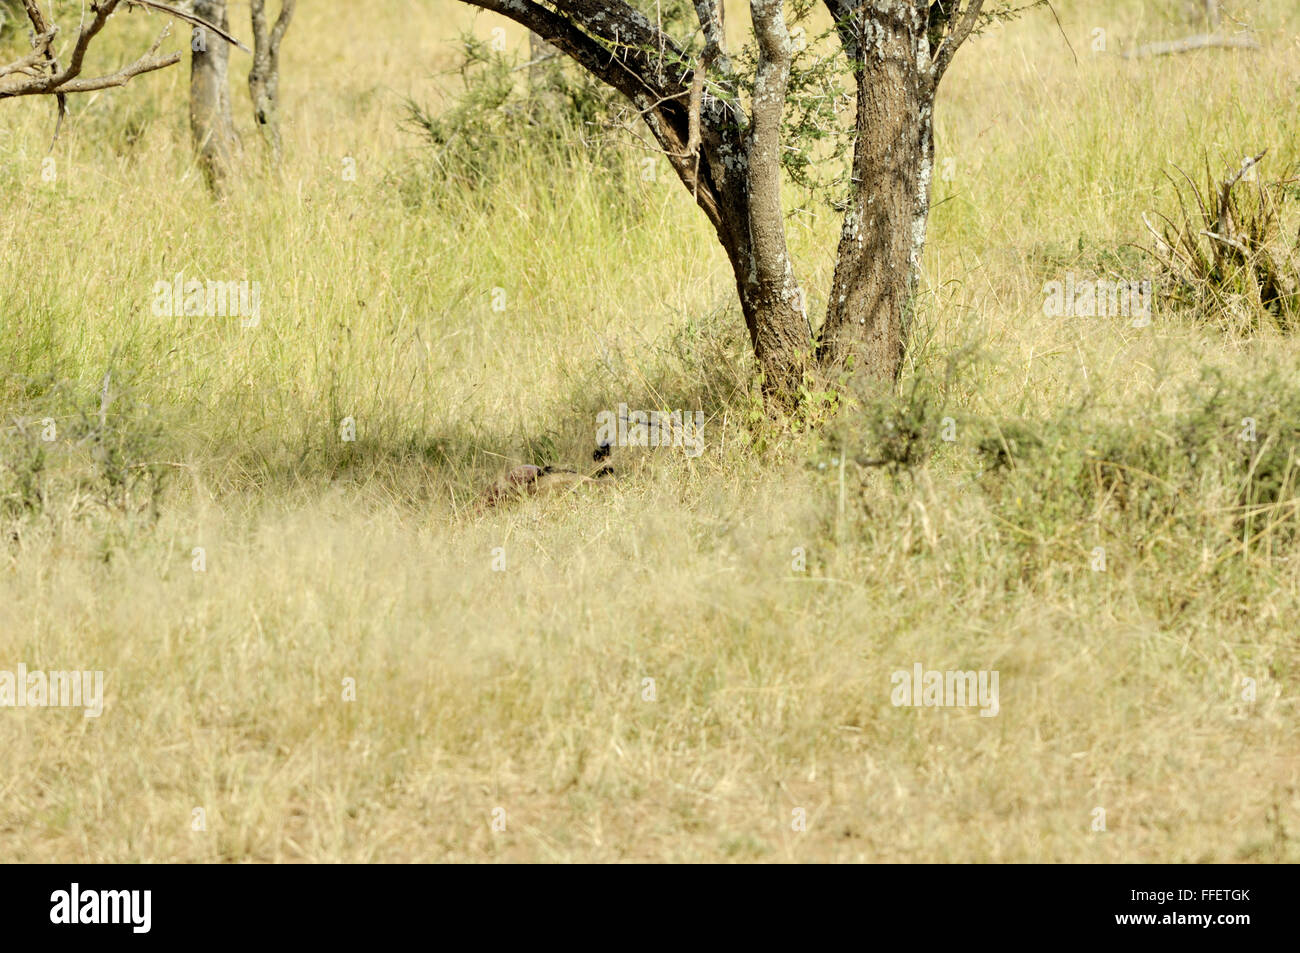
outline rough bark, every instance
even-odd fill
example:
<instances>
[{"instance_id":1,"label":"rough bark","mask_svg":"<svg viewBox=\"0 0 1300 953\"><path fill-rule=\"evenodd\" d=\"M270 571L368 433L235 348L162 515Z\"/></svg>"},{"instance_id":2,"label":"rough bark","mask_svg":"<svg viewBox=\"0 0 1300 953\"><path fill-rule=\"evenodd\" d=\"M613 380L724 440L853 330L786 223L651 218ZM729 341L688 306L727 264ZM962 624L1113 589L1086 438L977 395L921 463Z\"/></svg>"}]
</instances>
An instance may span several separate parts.
<instances>
[{"instance_id":1,"label":"rough bark","mask_svg":"<svg viewBox=\"0 0 1300 953\"><path fill-rule=\"evenodd\" d=\"M279 59L280 47L295 10L295 0L282 0L279 13L273 26L269 26L265 8L265 0L250 0L251 22L254 40L253 60L248 77L248 85L255 121L274 163L278 166L282 156L282 142L279 120Z\"/></svg>"},{"instance_id":2,"label":"rough bark","mask_svg":"<svg viewBox=\"0 0 1300 953\"><path fill-rule=\"evenodd\" d=\"M856 137L849 202L840 236L833 282L819 344L819 360L832 369L848 365L872 379L892 383L901 369L914 289L923 250L933 159L933 89L930 80L929 46L919 9L913 4L878 5L867 14L863 36L855 38L852 58L856 66Z\"/></svg>"},{"instance_id":3,"label":"rough bark","mask_svg":"<svg viewBox=\"0 0 1300 953\"><path fill-rule=\"evenodd\" d=\"M790 37L782 13L781 0L751 0L751 14L758 43L759 59L752 99L752 119L748 152L748 176L750 260L733 261L733 269L744 272L754 315L754 349L770 393L792 396L797 394L811 350L811 332L799 286L795 278L787 247L781 193L782 110L785 104L791 61Z\"/></svg>"},{"instance_id":4,"label":"rough bark","mask_svg":"<svg viewBox=\"0 0 1300 953\"><path fill-rule=\"evenodd\" d=\"M901 371L920 277L927 228L934 163L934 104L938 86L954 55L979 24L983 0L826 0L856 75L856 135L849 203L841 234L827 316L820 333L818 355L822 365L832 370L849 366L867 378L891 386Z\"/></svg>"},{"instance_id":5,"label":"rough bark","mask_svg":"<svg viewBox=\"0 0 1300 953\"><path fill-rule=\"evenodd\" d=\"M232 119L228 77L229 48L217 36L203 27L195 27L192 37L191 48L190 116L192 138L198 162L206 180L213 191L220 193L232 174L234 158L238 148L238 140ZM193 9L196 15L215 24L223 30L229 29L225 0L194 0Z\"/></svg>"}]
</instances>

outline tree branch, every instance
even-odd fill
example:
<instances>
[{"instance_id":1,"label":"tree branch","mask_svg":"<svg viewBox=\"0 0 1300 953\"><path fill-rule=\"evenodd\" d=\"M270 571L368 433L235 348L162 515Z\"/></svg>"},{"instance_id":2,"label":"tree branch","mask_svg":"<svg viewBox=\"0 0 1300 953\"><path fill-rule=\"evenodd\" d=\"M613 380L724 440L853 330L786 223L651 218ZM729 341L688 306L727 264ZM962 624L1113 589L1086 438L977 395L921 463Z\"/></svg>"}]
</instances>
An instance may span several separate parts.
<instances>
[{"instance_id":1,"label":"tree branch","mask_svg":"<svg viewBox=\"0 0 1300 953\"><path fill-rule=\"evenodd\" d=\"M950 64L955 53L973 32L978 23L984 0L966 0L964 9L960 9L955 5L959 0L952 0L954 5L949 12L944 25L946 33L935 54L931 74L933 83L938 84Z\"/></svg>"},{"instance_id":2,"label":"tree branch","mask_svg":"<svg viewBox=\"0 0 1300 953\"><path fill-rule=\"evenodd\" d=\"M862 0L824 0L825 5L834 21L844 52L852 62L858 62L861 56L862 22L861 16Z\"/></svg>"},{"instance_id":3,"label":"tree branch","mask_svg":"<svg viewBox=\"0 0 1300 953\"><path fill-rule=\"evenodd\" d=\"M203 18L184 10L153 0L125 0L128 4L143 7L161 12L167 15L209 30L246 53L252 53L249 49L231 34L220 27Z\"/></svg>"},{"instance_id":4,"label":"tree branch","mask_svg":"<svg viewBox=\"0 0 1300 953\"><path fill-rule=\"evenodd\" d=\"M701 27L705 42L705 56L709 55L708 50L713 49L713 61L724 75L730 75L733 67L725 50L725 41L718 9L720 0L694 0L694 7Z\"/></svg>"},{"instance_id":5,"label":"tree branch","mask_svg":"<svg viewBox=\"0 0 1300 953\"><path fill-rule=\"evenodd\" d=\"M24 80L0 86L0 99L34 95L55 95L58 100L60 121L66 111L65 95L125 85L134 76L172 66L182 58L180 52L158 57L157 51L170 30L168 26L144 55L113 73L91 78L80 78L86 53L95 37L100 33L121 2L158 10L167 14L208 28L229 41L242 46L233 37L202 19L153 0L101 0L93 8L94 18L80 25L67 66L61 67L52 47L59 30L46 16L36 0L23 0L24 8L33 27L33 52L11 63L0 66L0 77L22 75Z\"/></svg>"},{"instance_id":6,"label":"tree branch","mask_svg":"<svg viewBox=\"0 0 1300 953\"><path fill-rule=\"evenodd\" d=\"M165 68L178 63L182 55L179 51L159 57L155 56L161 43L170 34L170 24L160 34L149 50L134 62L121 68L115 73L89 78L83 78L71 80L61 85L59 91L63 93L79 93L108 88L122 86L135 76Z\"/></svg>"},{"instance_id":7,"label":"tree branch","mask_svg":"<svg viewBox=\"0 0 1300 953\"><path fill-rule=\"evenodd\" d=\"M1124 59L1138 59L1179 53L1206 48L1231 48L1253 50L1260 49L1260 43L1251 36L1224 36L1220 34L1200 34L1178 40L1154 42L1122 53Z\"/></svg>"},{"instance_id":8,"label":"tree branch","mask_svg":"<svg viewBox=\"0 0 1300 953\"><path fill-rule=\"evenodd\" d=\"M661 37L668 48L680 56L680 51L639 13L620 0L596 3L591 0L559 1L556 6L563 16L529 0L465 0L468 4L502 15L527 28L573 59L594 76L635 101L647 96L652 100L686 96L688 89L681 80L667 83L664 71L651 69L649 50L659 48L657 41Z\"/></svg>"}]
</instances>

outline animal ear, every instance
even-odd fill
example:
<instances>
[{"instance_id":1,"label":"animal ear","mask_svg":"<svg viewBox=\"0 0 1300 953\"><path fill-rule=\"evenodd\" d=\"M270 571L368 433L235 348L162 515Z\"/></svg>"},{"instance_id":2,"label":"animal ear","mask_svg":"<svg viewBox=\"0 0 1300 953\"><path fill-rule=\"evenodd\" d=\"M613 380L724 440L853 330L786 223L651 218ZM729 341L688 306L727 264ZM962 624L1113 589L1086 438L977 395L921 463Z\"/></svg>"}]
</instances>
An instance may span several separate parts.
<instances>
[{"instance_id":1,"label":"animal ear","mask_svg":"<svg viewBox=\"0 0 1300 953\"><path fill-rule=\"evenodd\" d=\"M593 461L598 462L608 457L611 451L610 443L606 442L599 444L593 454Z\"/></svg>"}]
</instances>

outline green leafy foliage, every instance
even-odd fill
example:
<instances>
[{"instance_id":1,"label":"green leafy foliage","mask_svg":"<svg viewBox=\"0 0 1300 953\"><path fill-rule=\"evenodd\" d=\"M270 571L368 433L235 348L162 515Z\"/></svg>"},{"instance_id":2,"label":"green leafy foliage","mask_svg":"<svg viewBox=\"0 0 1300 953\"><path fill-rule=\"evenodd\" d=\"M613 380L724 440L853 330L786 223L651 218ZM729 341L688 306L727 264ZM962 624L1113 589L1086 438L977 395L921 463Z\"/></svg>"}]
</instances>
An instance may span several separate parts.
<instances>
[{"instance_id":1,"label":"green leafy foliage","mask_svg":"<svg viewBox=\"0 0 1300 953\"><path fill-rule=\"evenodd\" d=\"M533 75L513 56L492 50L489 44L467 32L460 39L460 58L455 72L461 87L446 110L439 111L410 99L407 104L407 124L429 144L434 170L447 189L483 190L501 181L514 168L541 153L553 159L577 161L583 155L614 169L617 165L617 147L604 136L616 104L616 94L577 68L557 63ZM539 86L529 86L529 76L543 80Z\"/></svg>"}]
</instances>

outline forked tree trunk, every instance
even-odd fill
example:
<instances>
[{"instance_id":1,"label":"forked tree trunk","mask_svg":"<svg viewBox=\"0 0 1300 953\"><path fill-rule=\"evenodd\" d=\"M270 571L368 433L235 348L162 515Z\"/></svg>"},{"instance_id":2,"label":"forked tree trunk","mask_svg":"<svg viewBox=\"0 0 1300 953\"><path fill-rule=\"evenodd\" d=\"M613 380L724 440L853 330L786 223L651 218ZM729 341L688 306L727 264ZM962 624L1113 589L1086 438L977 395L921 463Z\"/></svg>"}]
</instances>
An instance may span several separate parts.
<instances>
[{"instance_id":1,"label":"forked tree trunk","mask_svg":"<svg viewBox=\"0 0 1300 953\"><path fill-rule=\"evenodd\" d=\"M916 0L883 1L858 7L860 19L847 17L839 30L846 53L856 69L856 133L849 200L838 246L826 318L816 342L816 362L834 375L845 369L876 384L891 386L901 371L920 271L927 226L934 158L933 109L938 77L931 61L931 25L946 28L946 22L929 23ZM732 263L755 351L770 391L790 393L809 371L810 332L802 297L790 267L778 209L759 203L779 199L778 162L761 154L762 98L756 91L754 105L754 147L749 165L749 236L779 234L779 241L768 237L766 246L740 243L738 254L719 231ZM785 28L764 4L756 2L754 19L761 52L789 67L777 52L779 43L764 51L763 22L774 22L782 34ZM761 64L756 89L767 95L784 95L784 82L764 81ZM766 282L754 281L764 260L769 263Z\"/></svg>"},{"instance_id":2,"label":"forked tree trunk","mask_svg":"<svg viewBox=\"0 0 1300 953\"><path fill-rule=\"evenodd\" d=\"M791 68L791 45L780 0L748 0L759 54L748 116L736 73L726 57L718 0L692 0L705 43L690 69L681 68L692 56L650 19L621 0L558 0L550 7L516 0L465 0L520 22L631 100L681 180L712 223L733 269L742 309L768 397L788 406L798 404L814 352L821 366L836 373L846 367L874 382L892 386L901 368L925 236L934 153L933 110L935 91L953 55L981 23L983 0L824 0L856 75L857 101L853 182L837 257L827 317L818 341L812 339L803 298L787 252L781 196L782 114Z\"/></svg>"},{"instance_id":3,"label":"forked tree trunk","mask_svg":"<svg viewBox=\"0 0 1300 953\"><path fill-rule=\"evenodd\" d=\"M191 51L190 116L192 137L200 167L209 186L219 193L231 175L238 141L232 118L228 76L229 47L226 43L202 27L195 27L192 34ZM193 9L196 15L227 31L229 27L226 11L226 0L194 0Z\"/></svg>"},{"instance_id":4,"label":"forked tree trunk","mask_svg":"<svg viewBox=\"0 0 1300 953\"><path fill-rule=\"evenodd\" d=\"M279 120L279 56L281 43L294 13L295 0L282 0L279 14L273 26L268 25L264 0L250 0L251 23L254 40L253 60L248 76L248 84L254 119L266 145L273 163L278 166L282 156L282 143Z\"/></svg>"},{"instance_id":5,"label":"forked tree trunk","mask_svg":"<svg viewBox=\"0 0 1300 953\"><path fill-rule=\"evenodd\" d=\"M812 350L811 334L802 292L796 279L787 248L781 193L782 116L791 66L791 42L783 17L781 0L750 0L760 56L752 101L752 122L748 144L746 191L749 241L739 258L730 255L756 354L767 391L784 399L796 399Z\"/></svg>"},{"instance_id":6,"label":"forked tree trunk","mask_svg":"<svg viewBox=\"0 0 1300 953\"><path fill-rule=\"evenodd\" d=\"M728 106L720 99L701 97L698 142L693 144L672 122L677 116L652 111L677 106L633 99L644 108L653 131L666 150L675 171L709 217L731 265L744 318L767 397L779 405L795 407L811 366L813 344L804 295L795 277L786 242L781 190L782 117L791 66L791 43L780 0L750 0L759 57L748 126L742 129L728 113ZM725 64L720 21L705 19L713 61Z\"/></svg>"},{"instance_id":7,"label":"forked tree trunk","mask_svg":"<svg viewBox=\"0 0 1300 953\"><path fill-rule=\"evenodd\" d=\"M925 238L933 162L933 86L929 74L929 42L912 7L898 4L891 10L869 12L865 48L850 51L858 65L856 117L857 136L852 166L853 185L838 247L833 281L818 356L823 365L834 369L848 365L875 380L892 384L901 369Z\"/></svg>"}]
</instances>

